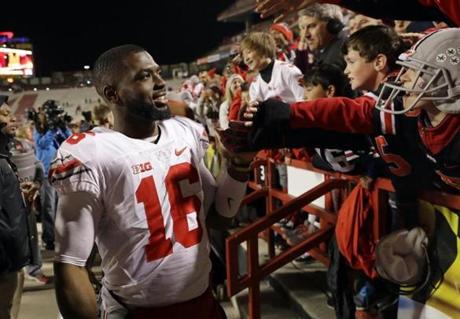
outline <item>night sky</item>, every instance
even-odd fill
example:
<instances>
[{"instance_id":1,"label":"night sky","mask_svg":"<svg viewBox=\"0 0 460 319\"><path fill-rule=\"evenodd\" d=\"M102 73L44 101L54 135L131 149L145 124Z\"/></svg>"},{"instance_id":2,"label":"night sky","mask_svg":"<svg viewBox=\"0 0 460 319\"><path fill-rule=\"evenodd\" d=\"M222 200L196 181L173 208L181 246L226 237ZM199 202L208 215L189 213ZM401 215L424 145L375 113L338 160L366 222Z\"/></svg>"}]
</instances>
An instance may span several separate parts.
<instances>
[{"instance_id":1,"label":"night sky","mask_svg":"<svg viewBox=\"0 0 460 319\"><path fill-rule=\"evenodd\" d=\"M39 76L49 75L53 71L70 71L82 69L84 65L92 65L99 54L111 47L122 44L131 43L140 45L146 48L159 64L171 64L181 62L189 62L204 55L219 44L223 38L244 29L244 25L236 23L219 23L216 19L218 14L232 4L234 0L152 0L148 2L119 0L111 2L95 0L91 3L78 1L64 1L53 4L43 4L43 1L25 2L21 5L9 5L2 2L0 9L0 31L13 31L15 35L28 37L32 40L34 47L35 72ZM9 3L18 3L16 0Z\"/></svg>"}]
</instances>

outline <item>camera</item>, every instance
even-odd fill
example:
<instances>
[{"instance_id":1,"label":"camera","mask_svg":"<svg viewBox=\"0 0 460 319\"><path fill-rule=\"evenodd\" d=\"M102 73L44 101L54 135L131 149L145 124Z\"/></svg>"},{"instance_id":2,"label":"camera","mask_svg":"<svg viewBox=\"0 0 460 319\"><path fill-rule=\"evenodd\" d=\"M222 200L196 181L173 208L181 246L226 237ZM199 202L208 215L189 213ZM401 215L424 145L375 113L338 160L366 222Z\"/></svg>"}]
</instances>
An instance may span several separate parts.
<instances>
[{"instance_id":1,"label":"camera","mask_svg":"<svg viewBox=\"0 0 460 319\"><path fill-rule=\"evenodd\" d=\"M54 130L58 128L65 129L72 120L72 117L66 113L62 107L54 100L47 100L36 112L34 109L30 109L26 112L28 120L34 121L36 129L40 132L43 133L49 130Z\"/></svg>"}]
</instances>

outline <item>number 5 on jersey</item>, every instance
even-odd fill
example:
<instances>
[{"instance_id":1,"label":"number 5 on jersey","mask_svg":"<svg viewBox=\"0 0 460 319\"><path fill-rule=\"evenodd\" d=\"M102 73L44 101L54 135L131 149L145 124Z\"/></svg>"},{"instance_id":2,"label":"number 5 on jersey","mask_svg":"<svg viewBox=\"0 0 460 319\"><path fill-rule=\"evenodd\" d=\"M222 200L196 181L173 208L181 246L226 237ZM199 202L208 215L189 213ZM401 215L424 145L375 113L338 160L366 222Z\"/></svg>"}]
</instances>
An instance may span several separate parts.
<instances>
[{"instance_id":1,"label":"number 5 on jersey","mask_svg":"<svg viewBox=\"0 0 460 319\"><path fill-rule=\"evenodd\" d=\"M196 245L201 241L202 235L202 229L198 215L200 211L201 205L200 199L195 195L184 197L181 191L180 186L181 182L187 181L191 185L199 182L199 178L197 170L189 163L181 163L170 167L165 180L166 190L169 198L170 208L170 212L173 223L173 231L175 236L175 240L187 248ZM143 203L150 233L149 242L145 247L146 255L148 261L153 261L167 256L173 253L173 243L171 239L167 239L165 229L161 206L153 176L147 176L142 179L136 192L136 198L138 203Z\"/></svg>"}]
</instances>

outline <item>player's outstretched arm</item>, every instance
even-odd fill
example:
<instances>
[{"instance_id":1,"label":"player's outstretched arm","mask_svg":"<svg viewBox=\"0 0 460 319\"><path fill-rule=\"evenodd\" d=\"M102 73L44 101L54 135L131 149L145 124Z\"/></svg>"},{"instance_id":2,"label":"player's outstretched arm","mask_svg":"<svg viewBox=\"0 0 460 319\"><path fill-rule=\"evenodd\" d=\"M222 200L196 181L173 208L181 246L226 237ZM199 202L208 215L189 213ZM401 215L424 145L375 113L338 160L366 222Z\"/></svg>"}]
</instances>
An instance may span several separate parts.
<instances>
[{"instance_id":1,"label":"player's outstretched arm","mask_svg":"<svg viewBox=\"0 0 460 319\"><path fill-rule=\"evenodd\" d=\"M96 296L89 279L87 271L85 267L78 266L70 264L55 262L54 267L56 295L60 312L64 318L75 319L92 319L97 318L97 313Z\"/></svg>"}]
</instances>

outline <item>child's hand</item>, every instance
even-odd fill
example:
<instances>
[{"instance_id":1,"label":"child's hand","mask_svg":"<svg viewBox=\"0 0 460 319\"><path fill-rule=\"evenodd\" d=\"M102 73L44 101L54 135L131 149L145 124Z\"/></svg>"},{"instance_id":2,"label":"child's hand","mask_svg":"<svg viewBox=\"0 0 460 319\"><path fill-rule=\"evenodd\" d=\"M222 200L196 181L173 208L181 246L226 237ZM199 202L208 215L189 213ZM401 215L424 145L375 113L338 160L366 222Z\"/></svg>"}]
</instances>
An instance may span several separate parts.
<instances>
[{"instance_id":1,"label":"child's hand","mask_svg":"<svg viewBox=\"0 0 460 319\"><path fill-rule=\"evenodd\" d=\"M253 126L253 119L258 110L259 104L261 104L257 101L253 101L253 102L248 103L246 107L245 108L242 119L243 123L244 121L244 126L249 127Z\"/></svg>"},{"instance_id":2,"label":"child's hand","mask_svg":"<svg viewBox=\"0 0 460 319\"><path fill-rule=\"evenodd\" d=\"M246 127L268 128L281 124L286 125L290 118L290 105L279 100L280 99L272 98L262 102L254 102L249 104L244 115L244 122Z\"/></svg>"}]
</instances>

